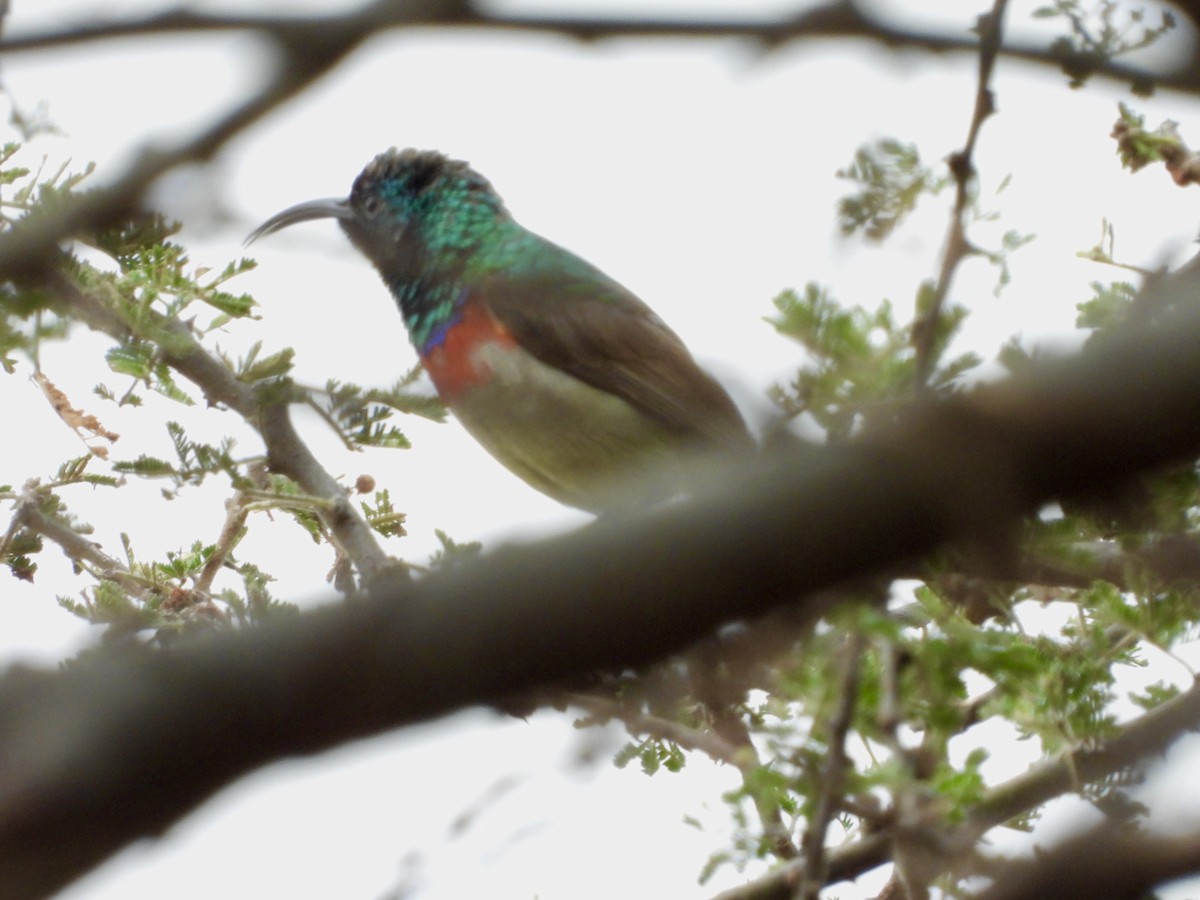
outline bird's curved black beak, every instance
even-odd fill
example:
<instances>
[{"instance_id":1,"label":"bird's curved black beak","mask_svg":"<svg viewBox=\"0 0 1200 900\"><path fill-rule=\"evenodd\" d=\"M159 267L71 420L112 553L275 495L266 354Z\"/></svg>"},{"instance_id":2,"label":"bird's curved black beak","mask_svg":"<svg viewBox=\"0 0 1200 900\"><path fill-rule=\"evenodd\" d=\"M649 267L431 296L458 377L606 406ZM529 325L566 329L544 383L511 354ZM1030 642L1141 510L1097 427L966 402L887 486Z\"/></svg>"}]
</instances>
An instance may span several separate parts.
<instances>
[{"instance_id":1,"label":"bird's curved black beak","mask_svg":"<svg viewBox=\"0 0 1200 900\"><path fill-rule=\"evenodd\" d=\"M245 247L260 238L292 225L300 222L324 218L333 218L341 220L349 220L355 217L348 199L342 198L327 198L301 203L290 207L273 216L248 235L244 242Z\"/></svg>"}]
</instances>

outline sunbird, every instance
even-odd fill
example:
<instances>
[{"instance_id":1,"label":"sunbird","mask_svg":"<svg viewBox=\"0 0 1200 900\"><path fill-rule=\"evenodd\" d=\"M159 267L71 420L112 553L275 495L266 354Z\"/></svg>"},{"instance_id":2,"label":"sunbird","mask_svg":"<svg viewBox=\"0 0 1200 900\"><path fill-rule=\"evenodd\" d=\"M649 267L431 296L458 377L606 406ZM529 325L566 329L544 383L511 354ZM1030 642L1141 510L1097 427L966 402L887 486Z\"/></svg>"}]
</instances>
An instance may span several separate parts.
<instances>
[{"instance_id":1,"label":"sunbird","mask_svg":"<svg viewBox=\"0 0 1200 900\"><path fill-rule=\"evenodd\" d=\"M745 453L755 445L741 415L722 385L699 367L682 341L644 302L584 259L523 227L511 215L489 181L465 163L436 152L394 148L375 157L355 179L349 197L316 200L295 205L270 218L248 237L247 243L297 223L322 218L335 218L351 242L374 266L399 307L407 332L442 401L485 449L529 485L565 504L598 514L649 504L686 491L703 453Z\"/></svg>"}]
</instances>

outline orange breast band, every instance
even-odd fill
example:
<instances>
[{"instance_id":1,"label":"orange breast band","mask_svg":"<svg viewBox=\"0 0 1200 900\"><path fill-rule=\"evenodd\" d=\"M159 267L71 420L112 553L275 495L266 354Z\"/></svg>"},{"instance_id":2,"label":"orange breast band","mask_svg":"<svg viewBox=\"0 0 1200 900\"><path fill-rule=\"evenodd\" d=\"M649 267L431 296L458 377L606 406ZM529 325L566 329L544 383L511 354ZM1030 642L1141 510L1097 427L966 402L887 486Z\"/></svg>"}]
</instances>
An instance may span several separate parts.
<instances>
[{"instance_id":1,"label":"orange breast band","mask_svg":"<svg viewBox=\"0 0 1200 900\"><path fill-rule=\"evenodd\" d=\"M461 307L460 317L446 332L443 339L421 359L443 401L451 406L457 398L473 387L488 382L492 373L478 351L487 344L496 344L504 348L516 348L516 341L498 320L481 304L468 301Z\"/></svg>"}]
</instances>

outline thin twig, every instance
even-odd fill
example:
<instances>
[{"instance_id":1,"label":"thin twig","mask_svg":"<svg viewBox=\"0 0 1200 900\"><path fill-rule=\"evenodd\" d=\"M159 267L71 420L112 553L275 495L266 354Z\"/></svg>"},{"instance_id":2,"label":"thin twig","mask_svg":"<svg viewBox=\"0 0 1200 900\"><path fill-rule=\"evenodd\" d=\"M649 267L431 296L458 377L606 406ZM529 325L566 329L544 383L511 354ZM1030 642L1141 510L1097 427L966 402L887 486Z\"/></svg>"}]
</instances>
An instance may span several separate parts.
<instances>
[{"instance_id":1,"label":"thin twig","mask_svg":"<svg viewBox=\"0 0 1200 900\"><path fill-rule=\"evenodd\" d=\"M745 764L742 770L743 780L762 826L763 840L778 859L789 860L799 855L799 849L793 837L794 824L787 821L777 797L770 791L765 791L752 783L753 776L761 770L762 762L746 721L745 702L748 686L738 659L739 652L729 653L729 646L719 641L704 641L689 653L687 680L691 694L702 704L708 716L712 730L736 747Z\"/></svg>"},{"instance_id":2,"label":"thin twig","mask_svg":"<svg viewBox=\"0 0 1200 900\"><path fill-rule=\"evenodd\" d=\"M225 364L205 350L184 323L159 316L148 319L154 330L170 334L170 341L162 349L162 360L201 389L211 405L223 405L238 413L259 432L265 444L271 469L292 478L307 493L320 499L329 507L313 509L329 529L332 540L351 559L366 584L389 573L403 574L402 568L394 565L348 497L346 489L327 471L295 431L286 402L281 400L263 404L253 386L239 380ZM45 280L60 311L111 337L122 339L130 333L129 326L99 300L88 295L62 273L51 273Z\"/></svg>"},{"instance_id":3,"label":"thin twig","mask_svg":"<svg viewBox=\"0 0 1200 900\"><path fill-rule=\"evenodd\" d=\"M133 575L125 564L103 552L98 544L94 543L61 522L43 513L39 508L35 496L30 496L18 501L13 521L13 527L22 527L49 540L58 545L72 562L86 569L93 568L97 578L113 581L126 591L144 600L150 600L156 593L156 588L143 579Z\"/></svg>"},{"instance_id":4,"label":"thin twig","mask_svg":"<svg viewBox=\"0 0 1200 900\"><path fill-rule=\"evenodd\" d=\"M826 727L828 731L827 751L818 800L802 841L804 861L803 876L795 893L797 900L817 900L829 877L829 861L826 854L825 841L829 825L839 806L849 760L844 749L858 699L859 670L865 641L861 632L855 630L846 636L841 652L842 669L837 684L837 704Z\"/></svg>"},{"instance_id":5,"label":"thin twig","mask_svg":"<svg viewBox=\"0 0 1200 900\"><path fill-rule=\"evenodd\" d=\"M127 568L119 561L103 552L98 544L88 540L77 532L58 521L47 516L39 510L33 501L18 501L18 506L14 519L22 526L49 539L60 546L70 559L95 565L107 578L110 572L128 574Z\"/></svg>"},{"instance_id":6,"label":"thin twig","mask_svg":"<svg viewBox=\"0 0 1200 900\"><path fill-rule=\"evenodd\" d=\"M195 582L195 589L206 594L210 594L213 581L225 563L242 534L249 511L246 495L237 490L232 498L226 501L226 517L212 553L207 560Z\"/></svg>"},{"instance_id":7,"label":"thin twig","mask_svg":"<svg viewBox=\"0 0 1200 900\"><path fill-rule=\"evenodd\" d=\"M691 728L676 722L630 709L618 701L590 694L566 693L561 698L571 705L583 710L601 722L616 720L622 723L630 734L636 736L646 736L674 743L684 749L702 752L715 762L734 766L746 774L757 768L757 761L750 758L738 747L713 732Z\"/></svg>"},{"instance_id":8,"label":"thin twig","mask_svg":"<svg viewBox=\"0 0 1200 900\"><path fill-rule=\"evenodd\" d=\"M1071 751L1037 765L1008 781L989 789L979 803L967 813L965 821L940 837L936 842L946 848L973 847L983 834L1017 816L1038 808L1053 799L1099 781L1144 759L1161 755L1185 732L1200 729L1200 688L1199 684L1126 724L1118 736L1098 747ZM796 861L744 887L721 894L719 900L790 900L792 887L802 876L802 862ZM854 877L885 861L872 855L877 834L839 849L849 854L856 847L854 858L859 862L846 877ZM943 864L949 868L956 860L948 855Z\"/></svg>"},{"instance_id":9,"label":"thin twig","mask_svg":"<svg viewBox=\"0 0 1200 900\"><path fill-rule=\"evenodd\" d=\"M78 26L17 35L0 42L0 54L64 47L89 42L160 34L235 31L292 39L310 26L329 31L374 31L410 27L456 27L559 35L585 43L624 38L736 38L756 43L768 51L787 46L790 42L814 38L853 38L873 41L892 50L916 49L931 53L978 52L978 40L955 30L942 32L906 29L873 14L870 6L849 0L834 0L775 21L724 19L630 18L483 13L458 0L398 3L385 1L341 16L288 17L211 15L181 10L122 21L82 23ZM1200 54L1195 54L1173 66L1152 69L1116 61L1087 60L1095 76L1125 84L1154 85L1194 93L1199 89ZM1012 42L1001 50L1006 57L1060 69L1067 62L1061 49L1041 42ZM1194 21L1200 21L1198 4L1180 0L1179 4Z\"/></svg>"},{"instance_id":10,"label":"thin twig","mask_svg":"<svg viewBox=\"0 0 1200 900\"><path fill-rule=\"evenodd\" d=\"M994 0L991 12L978 18L978 30L980 39L977 84L973 111L966 140L962 148L950 156L949 166L955 185L955 197L940 268L928 308L920 312L912 327L912 340L915 351L915 388L918 393L925 392L934 364L941 316L955 273L963 261L975 251L966 235L966 218L976 175L973 160L974 150L982 124L996 110L991 85L991 77L1002 42L1003 21L1008 0Z\"/></svg>"},{"instance_id":11,"label":"thin twig","mask_svg":"<svg viewBox=\"0 0 1200 900\"><path fill-rule=\"evenodd\" d=\"M158 177L185 163L211 159L227 142L325 74L369 35L362 33L348 35L312 29L303 43L282 46L284 59L265 85L243 102L236 105L191 138L166 149L144 148L130 165L107 186L77 195L49 210L39 210L18 221L0 240L0 273L11 278L36 278L51 270L58 258L58 242L79 233L95 232L115 223L135 210L143 194Z\"/></svg>"}]
</instances>

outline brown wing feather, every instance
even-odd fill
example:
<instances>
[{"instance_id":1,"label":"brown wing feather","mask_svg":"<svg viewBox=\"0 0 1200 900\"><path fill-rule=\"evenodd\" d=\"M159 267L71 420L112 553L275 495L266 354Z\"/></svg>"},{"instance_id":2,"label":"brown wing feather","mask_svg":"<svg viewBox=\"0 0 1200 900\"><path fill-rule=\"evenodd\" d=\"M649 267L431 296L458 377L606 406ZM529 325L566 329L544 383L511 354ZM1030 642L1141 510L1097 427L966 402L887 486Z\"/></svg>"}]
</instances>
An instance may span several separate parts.
<instances>
[{"instance_id":1,"label":"brown wing feather","mask_svg":"<svg viewBox=\"0 0 1200 900\"><path fill-rule=\"evenodd\" d=\"M585 278L562 278L562 274L516 278L497 274L480 286L478 296L523 348L541 361L606 392L617 395L689 440L741 450L752 444L743 419L724 389L697 365L679 337L641 300L600 272L591 269Z\"/></svg>"}]
</instances>

